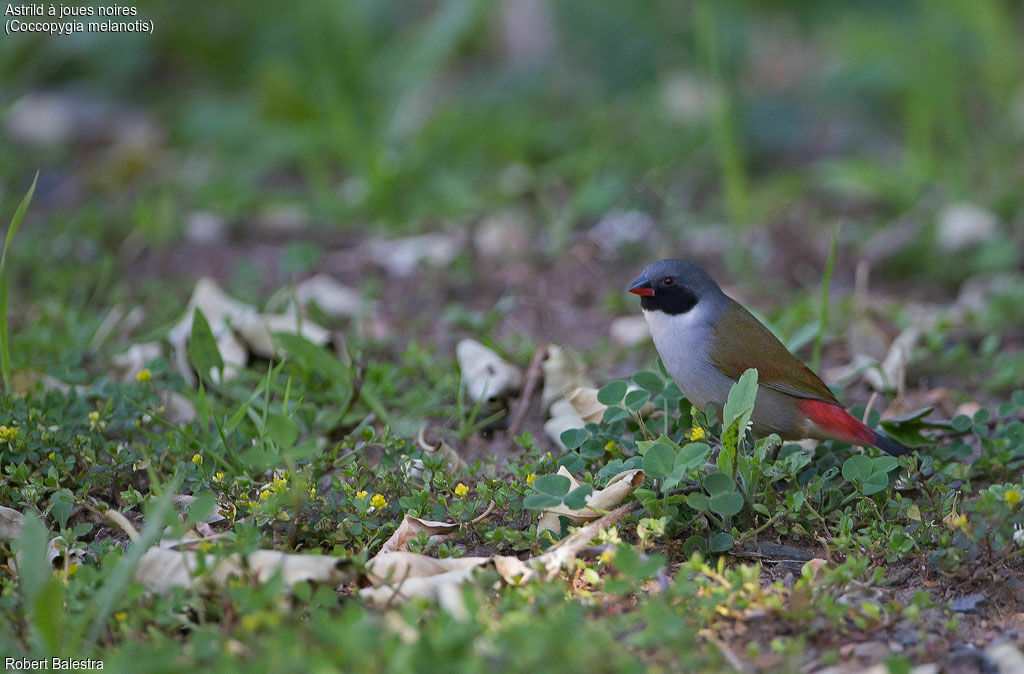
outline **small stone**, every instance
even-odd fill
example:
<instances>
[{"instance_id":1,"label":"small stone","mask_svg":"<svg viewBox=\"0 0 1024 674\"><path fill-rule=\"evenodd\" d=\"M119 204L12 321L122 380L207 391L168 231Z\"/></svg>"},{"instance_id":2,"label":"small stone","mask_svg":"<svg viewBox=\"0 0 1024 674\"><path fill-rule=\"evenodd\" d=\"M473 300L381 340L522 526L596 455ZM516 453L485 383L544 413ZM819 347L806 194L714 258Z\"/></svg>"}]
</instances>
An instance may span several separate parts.
<instances>
[{"instance_id":1,"label":"small stone","mask_svg":"<svg viewBox=\"0 0 1024 674\"><path fill-rule=\"evenodd\" d=\"M976 612L976 609L979 605L987 602L987 597L983 594L974 594L954 599L951 603L952 610L958 612Z\"/></svg>"},{"instance_id":2,"label":"small stone","mask_svg":"<svg viewBox=\"0 0 1024 674\"><path fill-rule=\"evenodd\" d=\"M919 632L915 629L904 628L896 630L894 634L894 640L902 646L912 646L919 642Z\"/></svg>"},{"instance_id":3,"label":"small stone","mask_svg":"<svg viewBox=\"0 0 1024 674\"><path fill-rule=\"evenodd\" d=\"M949 206L943 210L939 217L937 233L937 241L944 250L951 252L961 250L971 245L989 240L997 233L998 221L995 215L977 205L968 203L957 203Z\"/></svg>"},{"instance_id":4,"label":"small stone","mask_svg":"<svg viewBox=\"0 0 1024 674\"><path fill-rule=\"evenodd\" d=\"M853 653L856 657L871 661L879 661L889 654L888 646L882 642L864 642L856 645L853 650Z\"/></svg>"},{"instance_id":5,"label":"small stone","mask_svg":"<svg viewBox=\"0 0 1024 674\"><path fill-rule=\"evenodd\" d=\"M617 345L625 347L630 347L640 343L648 339L650 334L646 319L641 316L627 316L614 319L609 326L609 334L611 341Z\"/></svg>"},{"instance_id":6,"label":"small stone","mask_svg":"<svg viewBox=\"0 0 1024 674\"><path fill-rule=\"evenodd\" d=\"M223 217L210 211L195 211L190 214L186 221L184 235L187 240L196 243L207 244L225 240L227 235L227 226Z\"/></svg>"},{"instance_id":7,"label":"small stone","mask_svg":"<svg viewBox=\"0 0 1024 674\"><path fill-rule=\"evenodd\" d=\"M615 253L622 245L640 242L645 240L656 231L656 224L653 218L647 213L636 210L629 211L612 211L607 214L590 230L589 235L606 254Z\"/></svg>"}]
</instances>

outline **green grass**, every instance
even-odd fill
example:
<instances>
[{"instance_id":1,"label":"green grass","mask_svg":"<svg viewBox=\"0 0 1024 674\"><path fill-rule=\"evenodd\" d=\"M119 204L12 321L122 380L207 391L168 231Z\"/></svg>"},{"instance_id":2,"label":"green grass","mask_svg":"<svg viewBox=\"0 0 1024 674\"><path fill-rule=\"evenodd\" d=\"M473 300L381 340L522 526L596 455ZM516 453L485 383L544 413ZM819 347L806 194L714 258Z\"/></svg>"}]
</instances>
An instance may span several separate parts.
<instances>
[{"instance_id":1,"label":"green grass","mask_svg":"<svg viewBox=\"0 0 1024 674\"><path fill-rule=\"evenodd\" d=\"M904 629L926 636L895 658L894 670L945 656L927 639L974 640L979 619L997 625L1000 613L953 614L945 600L978 590L1000 597L994 579L1019 570L1024 421L1020 254L1021 9L998 2L861 6L848 3L550 3L554 46L537 62L510 60L501 14L485 2L317 1L298 8L263 3L245 12L190 1L140 7L159 35L65 40L13 36L0 42L0 205L13 214L0 264L0 504L28 515L23 537L0 544L0 652L29 656L100 657L108 669L425 670L442 663L461 671L721 670L737 659L760 671L789 671L849 660L847 644ZM604 336L607 319L637 312L620 290L630 271L666 254L706 265L821 372L850 361L844 336L863 319L887 339L924 318L933 319L910 359L907 408L937 400L933 414L885 424L888 433L921 452L899 462L835 442L813 451L740 432L750 392L739 388L726 410L694 410L660 371L651 346L619 347ZM551 581L508 585L489 569L458 591L470 619L442 602L415 600L376 609L345 588L242 577L218 586L153 595L132 577L143 550L165 526L177 537L195 526L167 511L173 491L224 514L202 546L216 560L261 549L337 556L359 571L406 516L459 523L456 537L438 543L417 535L408 550L440 558L483 555L536 556L568 531L538 533L538 507L579 500L626 469L647 474L627 501L633 508ZM283 337L279 358L255 360L227 383L204 375L224 365L208 323L196 319L188 354L202 384L191 388L166 355L147 364L149 379L114 382L111 359L136 342L161 341L182 314L205 253L223 286L256 305L293 294L290 283L325 268L385 307L378 326L313 313L344 345L338 350ZM564 339L577 343L607 407L602 422L565 435L566 451L539 433L544 414L534 405L515 443L501 435L512 410L492 411L467 399L451 348L470 335L524 367L540 344ZM366 237L469 230L499 213L523 222L528 246L489 259L467 249L449 266L399 280L349 254ZM138 147L125 110L115 107L95 126L73 123L65 140L26 139L9 124L25 92L67 87L99 102L129 106L158 132ZM935 243L937 214L954 201L970 201L992 212L1000 224L990 240L953 253ZM656 233L600 253L587 230L613 210L649 213ZM230 236L210 250L184 240L184 222L199 209L223 216ZM764 543L785 543L829 563L758 565L742 551ZM845 292L861 259L872 264L870 316L854 315ZM469 462L461 473L423 451L416 434L425 423ZM73 565L47 569L46 543L56 535L87 553ZM183 394L198 410L194 422L169 421L168 393ZM956 298L966 279L992 291L963 314ZM844 392L858 418L871 393L854 377ZM142 533L133 544L106 514L115 511ZM298 214L301 230L274 230L281 209ZM821 232L833 232L827 259L812 259ZM635 413L649 401L662 414L641 424ZM575 490L555 474L562 466L585 486ZM41 168L25 196L26 166Z\"/></svg>"},{"instance_id":2,"label":"green grass","mask_svg":"<svg viewBox=\"0 0 1024 674\"><path fill-rule=\"evenodd\" d=\"M7 253L16 234L26 211L31 202L38 179L38 171L29 189L23 198L13 216L7 231L3 250L0 256L0 370L5 392L11 392L11 366L8 319L8 282Z\"/></svg>"}]
</instances>

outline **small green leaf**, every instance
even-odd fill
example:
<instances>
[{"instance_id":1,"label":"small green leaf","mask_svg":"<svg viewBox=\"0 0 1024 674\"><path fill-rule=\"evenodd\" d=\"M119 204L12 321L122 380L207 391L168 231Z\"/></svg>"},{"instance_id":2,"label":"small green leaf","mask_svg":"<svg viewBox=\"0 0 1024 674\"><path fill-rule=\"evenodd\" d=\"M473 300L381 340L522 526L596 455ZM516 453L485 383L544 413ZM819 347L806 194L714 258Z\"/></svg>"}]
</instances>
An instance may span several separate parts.
<instances>
[{"instance_id":1,"label":"small green leaf","mask_svg":"<svg viewBox=\"0 0 1024 674\"><path fill-rule=\"evenodd\" d=\"M601 457L606 453L605 442L601 437L588 437L578 449L579 453L582 457L592 459ZM566 466L572 472L579 472L567 466Z\"/></svg>"},{"instance_id":2,"label":"small green leaf","mask_svg":"<svg viewBox=\"0 0 1024 674\"><path fill-rule=\"evenodd\" d=\"M560 439L563 444L568 450L572 450L581 446L585 440L589 437L589 433L585 429L579 428L574 428L561 432Z\"/></svg>"},{"instance_id":3,"label":"small green leaf","mask_svg":"<svg viewBox=\"0 0 1024 674\"><path fill-rule=\"evenodd\" d=\"M633 377L633 382L645 390L655 394L662 392L665 387L665 379L656 373L651 371L645 370L636 373Z\"/></svg>"},{"instance_id":4,"label":"small green leaf","mask_svg":"<svg viewBox=\"0 0 1024 674\"><path fill-rule=\"evenodd\" d=\"M709 504L709 508L714 511L723 515L730 516L737 514L742 509L744 502L743 498L737 491L727 491L729 492L717 493L711 496Z\"/></svg>"},{"instance_id":5,"label":"small green leaf","mask_svg":"<svg viewBox=\"0 0 1024 674\"><path fill-rule=\"evenodd\" d=\"M705 477L703 485L706 491L712 495L735 491L735 482L729 475L719 472L709 474Z\"/></svg>"},{"instance_id":6,"label":"small green leaf","mask_svg":"<svg viewBox=\"0 0 1024 674\"><path fill-rule=\"evenodd\" d=\"M53 493L49 499L51 506L49 512L56 520L61 529L65 528L74 507L74 501L66 494L62 491L58 490Z\"/></svg>"},{"instance_id":7,"label":"small green leaf","mask_svg":"<svg viewBox=\"0 0 1024 674\"><path fill-rule=\"evenodd\" d=\"M188 520L187 525L190 528L200 521L212 514L217 505L216 495L210 491L204 491L197 495L187 507Z\"/></svg>"},{"instance_id":8,"label":"small green leaf","mask_svg":"<svg viewBox=\"0 0 1024 674\"><path fill-rule=\"evenodd\" d=\"M650 394L647 390L637 389L628 392L625 396L623 403L624 406L632 411L637 412L650 400Z\"/></svg>"},{"instance_id":9,"label":"small green leaf","mask_svg":"<svg viewBox=\"0 0 1024 674\"><path fill-rule=\"evenodd\" d=\"M872 459L872 472L874 473L881 472L886 473L899 467L899 464L897 458L892 456L880 456Z\"/></svg>"},{"instance_id":10,"label":"small green leaf","mask_svg":"<svg viewBox=\"0 0 1024 674\"><path fill-rule=\"evenodd\" d=\"M549 494L534 493L526 496L523 500L523 506L528 509L533 510L540 510L557 506L562 502L562 498L549 495Z\"/></svg>"},{"instance_id":11,"label":"small green leaf","mask_svg":"<svg viewBox=\"0 0 1024 674\"><path fill-rule=\"evenodd\" d=\"M873 471L873 467L871 458L864 455L854 455L845 461L842 468L842 474L844 478L851 482L862 482L868 478Z\"/></svg>"},{"instance_id":12,"label":"small green leaf","mask_svg":"<svg viewBox=\"0 0 1024 674\"><path fill-rule=\"evenodd\" d=\"M299 429L296 423L290 418L280 414L273 413L267 415L266 424L266 436L272 441L282 450L291 449L294 445L299 435Z\"/></svg>"},{"instance_id":13,"label":"small green leaf","mask_svg":"<svg viewBox=\"0 0 1024 674\"><path fill-rule=\"evenodd\" d=\"M687 496L686 501L688 506L694 510L701 511L708 509L710 505L710 498L704 494L696 493L692 493Z\"/></svg>"},{"instance_id":14,"label":"small green leaf","mask_svg":"<svg viewBox=\"0 0 1024 674\"><path fill-rule=\"evenodd\" d=\"M557 497L558 503L567 494L571 486L571 481L564 475L549 474L536 477L533 483L534 489L539 493Z\"/></svg>"},{"instance_id":15,"label":"small green leaf","mask_svg":"<svg viewBox=\"0 0 1024 674\"><path fill-rule=\"evenodd\" d=\"M765 516L769 516L770 514L768 507L761 503L754 503L751 507L757 512Z\"/></svg>"},{"instance_id":16,"label":"small green leaf","mask_svg":"<svg viewBox=\"0 0 1024 674\"><path fill-rule=\"evenodd\" d=\"M702 537L698 535L691 535L684 543L683 551L685 555L692 556L694 552L708 553L708 545L706 540Z\"/></svg>"},{"instance_id":17,"label":"small green leaf","mask_svg":"<svg viewBox=\"0 0 1024 674\"><path fill-rule=\"evenodd\" d=\"M865 495L870 495L886 489L889 485L889 481L887 473L882 472L871 474L863 483L861 487L862 491Z\"/></svg>"},{"instance_id":18,"label":"small green leaf","mask_svg":"<svg viewBox=\"0 0 1024 674\"><path fill-rule=\"evenodd\" d=\"M566 495L563 501L568 508L575 510L581 509L586 506L586 500L593 492L593 487L589 484L583 484L574 489Z\"/></svg>"},{"instance_id":19,"label":"small green leaf","mask_svg":"<svg viewBox=\"0 0 1024 674\"><path fill-rule=\"evenodd\" d=\"M208 322L202 311L197 306L194 310L193 319L187 350L190 359L198 374L205 379L210 378L212 372L223 373L224 363Z\"/></svg>"},{"instance_id":20,"label":"small green leaf","mask_svg":"<svg viewBox=\"0 0 1024 674\"><path fill-rule=\"evenodd\" d=\"M614 380L601 388L598 393L597 397L599 402L606 405L616 405L622 401L627 391L627 382L623 380Z\"/></svg>"},{"instance_id":21,"label":"small green leaf","mask_svg":"<svg viewBox=\"0 0 1024 674\"><path fill-rule=\"evenodd\" d=\"M730 533L720 532L712 535L709 547L709 552L713 553L726 551L732 548L734 544L734 538Z\"/></svg>"},{"instance_id":22,"label":"small green leaf","mask_svg":"<svg viewBox=\"0 0 1024 674\"><path fill-rule=\"evenodd\" d=\"M648 476L656 479L665 477L672 471L676 456L676 452L672 447L665 443L661 442L656 442L649 447L643 455L643 470Z\"/></svg>"},{"instance_id":23,"label":"small green leaf","mask_svg":"<svg viewBox=\"0 0 1024 674\"><path fill-rule=\"evenodd\" d=\"M752 368L746 370L740 378L731 388L723 412L723 427L728 428L738 423L740 435L745 430L755 404L758 387L758 372Z\"/></svg>"},{"instance_id":24,"label":"small green leaf","mask_svg":"<svg viewBox=\"0 0 1024 674\"><path fill-rule=\"evenodd\" d=\"M735 473L737 450L737 443L738 437L734 431L731 435L727 433L723 440L723 445L716 460L716 464L719 472L730 476ZM735 430L738 426L734 424L733 429ZM726 439L731 437L731 441Z\"/></svg>"},{"instance_id":25,"label":"small green leaf","mask_svg":"<svg viewBox=\"0 0 1024 674\"><path fill-rule=\"evenodd\" d=\"M324 347L313 343L299 334L287 333L273 333L274 342L280 346L290 360L306 373L315 374L328 380L340 406L344 409L353 393L352 370L331 351Z\"/></svg>"},{"instance_id":26,"label":"small green leaf","mask_svg":"<svg viewBox=\"0 0 1024 674\"><path fill-rule=\"evenodd\" d=\"M711 453L711 448L708 444L701 442L695 442L686 445L680 449L676 456L674 468L684 467L686 470L703 464Z\"/></svg>"},{"instance_id":27,"label":"small green leaf","mask_svg":"<svg viewBox=\"0 0 1024 674\"><path fill-rule=\"evenodd\" d=\"M971 418L966 415L961 414L954 417L951 421L951 426L954 431L959 432L963 432L971 427Z\"/></svg>"},{"instance_id":28,"label":"small green leaf","mask_svg":"<svg viewBox=\"0 0 1024 674\"><path fill-rule=\"evenodd\" d=\"M626 409L617 405L613 405L604 410L602 417L602 422L605 424L610 424L620 420L629 418L629 414Z\"/></svg>"}]
</instances>

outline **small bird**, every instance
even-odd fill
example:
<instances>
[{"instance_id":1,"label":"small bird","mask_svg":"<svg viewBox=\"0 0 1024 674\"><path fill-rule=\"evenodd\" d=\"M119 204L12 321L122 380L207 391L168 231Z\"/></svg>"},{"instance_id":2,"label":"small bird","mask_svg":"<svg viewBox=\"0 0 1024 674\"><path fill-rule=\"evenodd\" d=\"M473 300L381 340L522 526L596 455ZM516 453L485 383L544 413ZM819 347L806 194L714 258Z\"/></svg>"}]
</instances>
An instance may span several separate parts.
<instances>
[{"instance_id":1,"label":"small bird","mask_svg":"<svg viewBox=\"0 0 1024 674\"><path fill-rule=\"evenodd\" d=\"M907 454L908 448L870 428L847 412L829 389L813 371L791 354L779 340L745 308L724 293L705 270L689 262L678 259L666 259L649 264L627 290L641 297L641 306L657 349L667 370L687 399L702 410L711 402L722 409L732 386L747 368L755 368L758 373L758 390L751 421L754 434L760 436L776 433L783 439L839 439L853 444L873 446L895 456Z\"/></svg>"}]
</instances>

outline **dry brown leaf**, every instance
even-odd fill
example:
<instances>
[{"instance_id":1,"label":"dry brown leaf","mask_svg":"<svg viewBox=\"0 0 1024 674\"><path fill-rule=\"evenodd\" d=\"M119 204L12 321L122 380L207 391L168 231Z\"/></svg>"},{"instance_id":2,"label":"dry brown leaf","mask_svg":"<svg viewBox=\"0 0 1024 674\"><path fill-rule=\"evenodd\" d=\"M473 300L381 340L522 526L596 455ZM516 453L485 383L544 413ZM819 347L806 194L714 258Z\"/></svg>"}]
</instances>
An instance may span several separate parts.
<instances>
[{"instance_id":1,"label":"dry brown leaf","mask_svg":"<svg viewBox=\"0 0 1024 674\"><path fill-rule=\"evenodd\" d=\"M392 535L382 546L377 555L393 552L406 550L408 541L416 536L421 532L427 532L430 536L430 545L451 538L460 525L455 523L425 520L405 514L402 522Z\"/></svg>"},{"instance_id":2,"label":"dry brown leaf","mask_svg":"<svg viewBox=\"0 0 1024 674\"><path fill-rule=\"evenodd\" d=\"M604 511L609 511L616 507L634 490L644 482L646 476L642 470L635 469L622 472L612 477L604 489L595 491L586 499L587 507L576 510L570 509L563 504L543 510L538 525L538 532L545 530L559 531L559 516L566 516L574 524L581 524L602 517ZM581 485L563 465L556 474L568 477L570 481L570 491Z\"/></svg>"},{"instance_id":3,"label":"dry brown leaf","mask_svg":"<svg viewBox=\"0 0 1024 674\"><path fill-rule=\"evenodd\" d=\"M138 375L147 363L163 355L163 349L160 343L153 342L132 345L127 351L112 358L112 373L115 380L122 382L135 382Z\"/></svg>"},{"instance_id":4,"label":"dry brown leaf","mask_svg":"<svg viewBox=\"0 0 1024 674\"><path fill-rule=\"evenodd\" d=\"M463 242L460 237L437 233L426 234L395 239L371 239L364 242L361 247L362 251L361 257L371 260L385 269L393 276L406 277L411 276L424 261L430 266L439 267L446 265L458 254Z\"/></svg>"},{"instance_id":5,"label":"dry brown leaf","mask_svg":"<svg viewBox=\"0 0 1024 674\"><path fill-rule=\"evenodd\" d=\"M603 417L603 415L608 406L602 403L598 399L598 389L589 387L579 387L566 394L566 398L572 405L583 421L587 423L599 423Z\"/></svg>"},{"instance_id":6,"label":"dry brown leaf","mask_svg":"<svg viewBox=\"0 0 1024 674\"><path fill-rule=\"evenodd\" d=\"M180 510L185 511L192 504L195 499L195 495L177 494L172 497L172 504ZM201 520L202 523L210 524L222 521L226 519L220 512L225 509L222 505L218 503L216 508Z\"/></svg>"},{"instance_id":7,"label":"dry brown leaf","mask_svg":"<svg viewBox=\"0 0 1024 674\"><path fill-rule=\"evenodd\" d=\"M544 423L544 431L561 449L566 449L560 438L564 431L575 428L581 428L586 424L570 401L561 398L551 408L551 418Z\"/></svg>"},{"instance_id":8,"label":"dry brown leaf","mask_svg":"<svg viewBox=\"0 0 1024 674\"><path fill-rule=\"evenodd\" d=\"M456 347L456 355L466 390L471 400L476 401L494 402L517 393L522 383L522 373L520 369L504 360L492 350L472 339L463 339Z\"/></svg>"},{"instance_id":9,"label":"dry brown leaf","mask_svg":"<svg viewBox=\"0 0 1024 674\"><path fill-rule=\"evenodd\" d=\"M302 282L296 287L295 294L297 300L304 306L314 302L325 314L334 317L352 317L360 314L365 303L360 292L342 284L326 274L318 274Z\"/></svg>"},{"instance_id":10,"label":"dry brown leaf","mask_svg":"<svg viewBox=\"0 0 1024 674\"><path fill-rule=\"evenodd\" d=\"M190 367L186 347L191 331L195 308L199 308L209 324L226 365L243 367L247 358L239 358L235 345L226 340L225 344L221 344L220 337L226 333L230 335L229 325L243 316L257 313L254 307L231 297L224 292L214 280L205 277L198 280L182 317L169 332L168 339L172 347L177 370L192 384L196 383ZM229 349L230 353L223 352L225 348ZM225 367L225 377L229 370Z\"/></svg>"},{"instance_id":11,"label":"dry brown leaf","mask_svg":"<svg viewBox=\"0 0 1024 674\"><path fill-rule=\"evenodd\" d=\"M600 423L608 406L598 400L599 389L590 387L579 387L566 394L566 398L573 406L585 423ZM639 411L640 417L647 417L656 410L654 404L648 401ZM627 393L641 389L635 385L630 385L626 388Z\"/></svg>"},{"instance_id":12,"label":"dry brown leaf","mask_svg":"<svg viewBox=\"0 0 1024 674\"><path fill-rule=\"evenodd\" d=\"M414 597L438 601L444 609L460 619L465 616L466 611L459 592L460 586L470 579L478 566L464 569L458 569L430 576L414 577L384 585L364 588L359 591L359 595L376 606L385 606Z\"/></svg>"},{"instance_id":13,"label":"dry brown leaf","mask_svg":"<svg viewBox=\"0 0 1024 674\"><path fill-rule=\"evenodd\" d=\"M601 529L612 524L632 509L633 505L626 505L575 531L540 556L524 561L505 556L437 559L418 554L403 552L380 553L367 564L370 580L381 584L360 590L359 595L377 606L385 606L413 597L418 597L436 600L445 610L461 620L468 617L459 586L471 579L476 570L492 565L507 584L519 585L535 578L551 579L583 549L591 542Z\"/></svg>"},{"instance_id":14,"label":"dry brown leaf","mask_svg":"<svg viewBox=\"0 0 1024 674\"><path fill-rule=\"evenodd\" d=\"M218 561L214 555L206 554L203 559L205 571L199 573L201 553L175 550L157 546L148 550L140 561L135 577L151 591L157 593L165 593L175 587L186 587L208 583L223 585L231 575L242 575L248 570L258 582L265 583L279 570L286 587L304 581L337 585L351 580L355 577L346 559L325 555L312 555L290 554L274 550L257 550L244 558L237 553Z\"/></svg>"},{"instance_id":15,"label":"dry brown leaf","mask_svg":"<svg viewBox=\"0 0 1024 674\"><path fill-rule=\"evenodd\" d=\"M548 347L547 357L542 364L544 383L542 398L544 409L549 409L567 393L581 387L594 388L594 383L587 374L586 367L576 353L569 349L551 343ZM553 409L551 416L555 416Z\"/></svg>"},{"instance_id":16,"label":"dry brown leaf","mask_svg":"<svg viewBox=\"0 0 1024 674\"><path fill-rule=\"evenodd\" d=\"M264 358L271 358L278 354L272 338L273 333L280 332L298 334L313 343L323 347L330 339L330 332L325 328L305 318L300 318L293 306L288 311L278 314L251 314L243 315L233 322L232 326L246 346L255 354Z\"/></svg>"},{"instance_id":17,"label":"dry brown leaf","mask_svg":"<svg viewBox=\"0 0 1024 674\"><path fill-rule=\"evenodd\" d=\"M434 457L439 455L443 458L447 467L454 472L459 472L467 467L465 462L454 448L451 447L444 439L440 439L436 445L429 444L426 439L427 426L422 426L417 435L417 441L421 450L429 456ZM419 464L415 467L422 473L423 467L422 462L413 462Z\"/></svg>"},{"instance_id":18,"label":"dry brown leaf","mask_svg":"<svg viewBox=\"0 0 1024 674\"><path fill-rule=\"evenodd\" d=\"M0 539L9 540L13 540L20 539L25 519L22 513L18 511L4 506L0 506Z\"/></svg>"},{"instance_id":19,"label":"dry brown leaf","mask_svg":"<svg viewBox=\"0 0 1024 674\"><path fill-rule=\"evenodd\" d=\"M197 411L193 403L185 396L177 392L164 389L160 391L160 396L161 404L164 409L162 416L168 421L175 424L183 424L194 420L197 415Z\"/></svg>"},{"instance_id":20,"label":"dry brown leaf","mask_svg":"<svg viewBox=\"0 0 1024 674\"><path fill-rule=\"evenodd\" d=\"M367 577L374 585L399 583L408 578L419 578L479 567L489 562L490 557L434 558L422 554L403 551L379 553L366 564Z\"/></svg>"}]
</instances>

